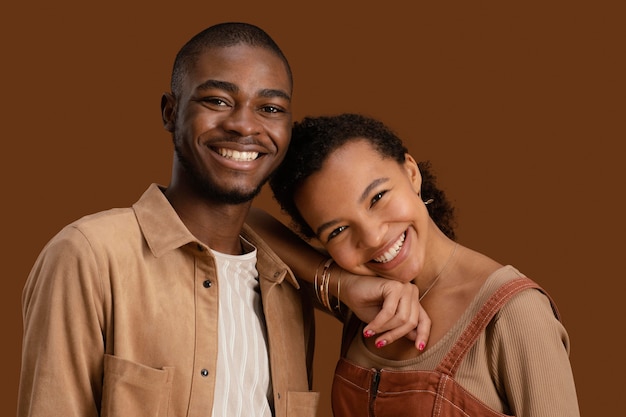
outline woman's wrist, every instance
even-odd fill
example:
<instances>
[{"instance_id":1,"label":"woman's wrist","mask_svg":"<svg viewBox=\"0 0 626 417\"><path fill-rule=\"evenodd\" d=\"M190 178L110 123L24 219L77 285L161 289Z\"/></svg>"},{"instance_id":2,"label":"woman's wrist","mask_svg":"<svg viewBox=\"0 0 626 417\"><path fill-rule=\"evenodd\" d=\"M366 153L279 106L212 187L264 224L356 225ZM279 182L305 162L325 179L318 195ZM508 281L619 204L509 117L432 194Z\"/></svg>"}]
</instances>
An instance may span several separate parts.
<instances>
[{"instance_id":1,"label":"woman's wrist","mask_svg":"<svg viewBox=\"0 0 626 417\"><path fill-rule=\"evenodd\" d=\"M334 262L332 258L326 258L319 262L314 274L313 283L315 293L320 304L331 313L341 312L341 277L342 269Z\"/></svg>"}]
</instances>

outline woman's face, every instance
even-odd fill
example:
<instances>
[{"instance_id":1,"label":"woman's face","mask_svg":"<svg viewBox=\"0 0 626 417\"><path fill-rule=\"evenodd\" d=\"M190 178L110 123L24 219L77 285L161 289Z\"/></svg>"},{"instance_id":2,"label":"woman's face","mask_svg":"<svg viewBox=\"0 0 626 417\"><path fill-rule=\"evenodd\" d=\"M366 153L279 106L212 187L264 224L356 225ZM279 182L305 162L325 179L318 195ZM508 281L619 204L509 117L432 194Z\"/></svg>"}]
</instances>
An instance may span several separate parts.
<instances>
[{"instance_id":1,"label":"woman's face","mask_svg":"<svg viewBox=\"0 0 626 417\"><path fill-rule=\"evenodd\" d=\"M411 281L422 271L430 219L425 206L418 195L421 183L421 177L415 160L408 155L405 163L401 164L390 158L384 158L365 139L357 139L347 143L332 153L324 163L322 169L307 179L295 195L295 202L302 215L334 260L345 269L355 274L377 275L405 282Z\"/></svg>"}]
</instances>

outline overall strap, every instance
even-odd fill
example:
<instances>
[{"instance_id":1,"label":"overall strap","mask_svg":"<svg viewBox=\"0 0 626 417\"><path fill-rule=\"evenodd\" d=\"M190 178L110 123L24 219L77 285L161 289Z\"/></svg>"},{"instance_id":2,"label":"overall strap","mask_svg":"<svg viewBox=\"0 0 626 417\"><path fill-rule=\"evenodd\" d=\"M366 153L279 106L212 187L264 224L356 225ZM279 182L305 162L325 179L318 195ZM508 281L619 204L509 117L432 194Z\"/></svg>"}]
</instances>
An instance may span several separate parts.
<instances>
[{"instance_id":1,"label":"overall strap","mask_svg":"<svg viewBox=\"0 0 626 417\"><path fill-rule=\"evenodd\" d=\"M533 288L538 289L547 295L547 293L536 283L530 279L525 277L520 277L507 282L500 287L491 295L459 337L451 349L446 355L437 367L437 371L453 376L467 353L495 315L515 294L526 289ZM550 300L556 317L560 318L554 303Z\"/></svg>"}]
</instances>

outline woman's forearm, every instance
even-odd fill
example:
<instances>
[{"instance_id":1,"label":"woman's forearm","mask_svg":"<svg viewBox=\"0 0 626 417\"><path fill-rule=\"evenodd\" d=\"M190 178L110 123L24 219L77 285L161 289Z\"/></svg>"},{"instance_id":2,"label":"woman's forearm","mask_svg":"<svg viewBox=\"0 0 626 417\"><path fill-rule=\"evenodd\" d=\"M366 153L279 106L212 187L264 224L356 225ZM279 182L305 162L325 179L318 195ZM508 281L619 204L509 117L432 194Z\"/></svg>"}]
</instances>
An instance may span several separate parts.
<instances>
[{"instance_id":1,"label":"woman's forearm","mask_svg":"<svg viewBox=\"0 0 626 417\"><path fill-rule=\"evenodd\" d=\"M318 307L322 305L332 314L339 318L337 308L339 299L349 307L363 322L368 323L364 330L367 334L378 335L377 341L390 342L406 335L415 342L417 347L422 349L427 340L430 329L430 319L420 306L417 287L409 283L402 283L372 276L360 276L349 273L335 264L331 266L325 262L330 258L323 251L310 245L281 222L260 208L252 208L246 221L271 247L301 281L305 281L314 287L314 301ZM330 266L326 271L328 280L322 290L334 298L325 304L321 300L324 294L320 298L320 287L315 280L324 274L325 264Z\"/></svg>"}]
</instances>

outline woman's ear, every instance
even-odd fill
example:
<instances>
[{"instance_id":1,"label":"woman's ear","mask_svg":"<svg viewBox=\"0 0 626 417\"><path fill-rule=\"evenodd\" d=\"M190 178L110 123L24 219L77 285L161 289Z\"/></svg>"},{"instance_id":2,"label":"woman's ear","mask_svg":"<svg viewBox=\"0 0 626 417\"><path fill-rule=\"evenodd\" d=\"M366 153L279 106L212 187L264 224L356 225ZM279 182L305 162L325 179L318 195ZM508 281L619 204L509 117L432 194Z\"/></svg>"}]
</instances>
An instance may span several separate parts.
<instances>
[{"instance_id":1,"label":"woman's ear","mask_svg":"<svg viewBox=\"0 0 626 417\"><path fill-rule=\"evenodd\" d=\"M415 160L410 154L406 153L405 158L404 167L407 173L409 179L415 192L419 195L421 191L422 177L419 169L418 164Z\"/></svg>"},{"instance_id":2,"label":"woman's ear","mask_svg":"<svg viewBox=\"0 0 626 417\"><path fill-rule=\"evenodd\" d=\"M167 93L162 94L161 104L162 120L165 129L170 132L174 132L176 120L176 100L173 94Z\"/></svg>"}]
</instances>

